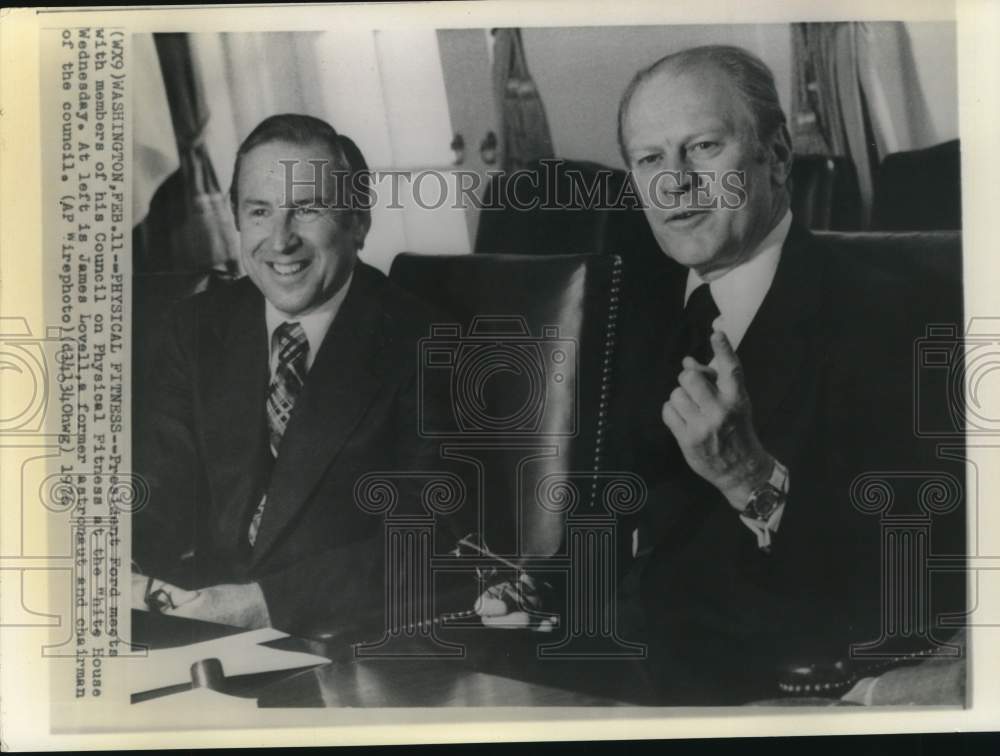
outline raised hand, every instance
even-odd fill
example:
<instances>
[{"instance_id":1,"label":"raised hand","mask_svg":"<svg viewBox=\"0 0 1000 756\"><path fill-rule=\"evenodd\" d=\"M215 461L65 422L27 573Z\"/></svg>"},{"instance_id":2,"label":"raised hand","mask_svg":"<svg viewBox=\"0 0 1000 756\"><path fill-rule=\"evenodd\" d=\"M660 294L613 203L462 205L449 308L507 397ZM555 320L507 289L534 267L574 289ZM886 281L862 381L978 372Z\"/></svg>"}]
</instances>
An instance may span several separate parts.
<instances>
[{"instance_id":1,"label":"raised hand","mask_svg":"<svg viewBox=\"0 0 1000 756\"><path fill-rule=\"evenodd\" d=\"M752 492L770 478L775 459L762 447L753 425L750 399L745 389L743 368L727 337L721 330L717 319L711 338L714 357L708 366L703 365L691 357L684 357L678 385L662 408L662 419L676 439L690 468L718 489L737 510L743 511Z\"/></svg>"}]
</instances>

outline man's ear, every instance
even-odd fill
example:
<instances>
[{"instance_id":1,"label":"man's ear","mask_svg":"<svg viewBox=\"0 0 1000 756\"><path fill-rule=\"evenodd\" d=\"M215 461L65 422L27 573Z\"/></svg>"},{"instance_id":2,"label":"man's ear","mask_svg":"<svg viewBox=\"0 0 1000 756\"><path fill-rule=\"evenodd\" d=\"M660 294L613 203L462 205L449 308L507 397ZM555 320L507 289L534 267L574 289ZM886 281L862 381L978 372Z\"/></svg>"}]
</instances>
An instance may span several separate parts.
<instances>
[{"instance_id":1,"label":"man's ear","mask_svg":"<svg viewBox=\"0 0 1000 756\"><path fill-rule=\"evenodd\" d=\"M784 186L788 183L794 159L790 134L786 125L782 124L772 137L768 146L768 155L771 165L772 179L777 186Z\"/></svg>"},{"instance_id":2,"label":"man's ear","mask_svg":"<svg viewBox=\"0 0 1000 756\"><path fill-rule=\"evenodd\" d=\"M230 190L229 197L229 202L232 216L235 228L239 233L240 227L239 218L237 204L232 194L232 190Z\"/></svg>"},{"instance_id":3,"label":"man's ear","mask_svg":"<svg viewBox=\"0 0 1000 756\"><path fill-rule=\"evenodd\" d=\"M353 215L352 232L355 243L358 250L363 249L365 240L370 229L370 216L366 213L355 212Z\"/></svg>"}]
</instances>

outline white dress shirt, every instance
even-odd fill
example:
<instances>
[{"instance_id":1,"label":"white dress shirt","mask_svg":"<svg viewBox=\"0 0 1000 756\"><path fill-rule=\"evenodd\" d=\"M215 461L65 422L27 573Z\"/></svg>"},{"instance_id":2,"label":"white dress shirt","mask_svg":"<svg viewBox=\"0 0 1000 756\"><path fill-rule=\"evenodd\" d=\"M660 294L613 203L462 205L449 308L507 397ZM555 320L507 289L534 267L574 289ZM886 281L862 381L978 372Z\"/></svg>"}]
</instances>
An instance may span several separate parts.
<instances>
[{"instance_id":1,"label":"white dress shirt","mask_svg":"<svg viewBox=\"0 0 1000 756\"><path fill-rule=\"evenodd\" d=\"M353 271L348 280L335 295L320 306L307 314L293 317L279 310L268 300L265 305L265 316L269 348L269 366L272 379L277 368L278 358L278 349L274 339L274 332L283 322L298 322L305 332L309 347L306 359L306 372L310 369L317 353L345 298L353 279Z\"/></svg>"},{"instance_id":2,"label":"white dress shirt","mask_svg":"<svg viewBox=\"0 0 1000 756\"><path fill-rule=\"evenodd\" d=\"M780 258L782 248L790 228L792 215L789 209L776 226L766 235L755 252L746 261L709 283L710 290L721 315L720 325L734 349L738 347L772 283ZM693 291L705 281L693 270L689 270L684 300L685 304Z\"/></svg>"},{"instance_id":3,"label":"white dress shirt","mask_svg":"<svg viewBox=\"0 0 1000 756\"><path fill-rule=\"evenodd\" d=\"M306 360L306 372L310 369L317 353L345 298L353 279L353 271L348 280L336 294L319 307L305 315L291 316L277 309L269 300L265 300L265 318L269 348L269 366L272 381L278 366L278 346L275 342L274 331L284 322L300 323L305 333L308 344ZM253 523L259 523L260 517L266 505L266 490L261 498L253 518ZM257 525L251 523L250 530L256 532Z\"/></svg>"}]
</instances>

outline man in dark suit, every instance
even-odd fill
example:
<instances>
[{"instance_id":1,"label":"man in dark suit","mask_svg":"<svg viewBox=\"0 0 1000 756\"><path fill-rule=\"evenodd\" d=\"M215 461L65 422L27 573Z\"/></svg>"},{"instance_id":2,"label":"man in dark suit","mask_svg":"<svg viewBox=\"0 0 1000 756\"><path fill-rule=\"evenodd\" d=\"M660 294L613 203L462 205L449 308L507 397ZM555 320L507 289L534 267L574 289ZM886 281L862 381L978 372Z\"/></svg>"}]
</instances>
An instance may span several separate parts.
<instances>
[{"instance_id":1,"label":"man in dark suit","mask_svg":"<svg viewBox=\"0 0 1000 756\"><path fill-rule=\"evenodd\" d=\"M849 658L851 643L879 640L884 608L880 601L880 518L864 513L850 487L862 473L904 470L924 474L943 470L932 444L915 440L912 409L913 341L921 329L911 285L838 258L793 220L789 208L790 140L770 71L757 58L738 48L713 46L687 50L667 57L638 73L622 98L618 136L651 229L665 256L662 267L635 283L623 324L617 424L619 464L642 475L650 490L644 511L624 528L626 567L638 574L647 643L664 700L682 703L726 703L777 695L780 672L792 665L824 667ZM928 600L923 587L913 587L907 600Z\"/></svg>"},{"instance_id":2,"label":"man in dark suit","mask_svg":"<svg viewBox=\"0 0 1000 756\"><path fill-rule=\"evenodd\" d=\"M355 182L339 180L357 170L343 139L324 121L296 114L267 118L243 142L237 156L231 193L246 277L221 290L193 297L176 308L162 347L149 399L139 410L135 469L149 481L151 499L135 518L134 558L142 574L132 580L138 603L151 597L169 614L250 627L273 625L284 630L341 629L380 609L384 594L382 519L362 512L354 502L354 485L366 472L437 469L437 451L417 437L416 379L417 339L427 334L432 312L357 258L371 223Z\"/></svg>"},{"instance_id":3,"label":"man in dark suit","mask_svg":"<svg viewBox=\"0 0 1000 756\"><path fill-rule=\"evenodd\" d=\"M648 643L650 678L662 703L723 704L777 696L782 673L812 665L821 684L844 682L837 662L849 660L852 644L879 640L886 606L881 602L881 518L861 511L883 492L851 489L863 473L903 470L918 477L946 471L932 444L913 437L913 345L926 322L953 321L960 313L917 314L914 286L836 256L790 216L791 143L771 73L759 59L736 47L711 46L671 54L637 74L623 96L619 113L619 141L653 236L664 255L657 264L627 265L613 415L613 468L639 473L649 490L641 512L619 524L623 592L621 637ZM513 611L501 588L483 595L478 608L486 625L518 625L526 613ZM906 601L927 601L917 564ZM893 515L905 514L919 497L900 491ZM962 532L961 512L952 515L952 529Z\"/></svg>"}]
</instances>

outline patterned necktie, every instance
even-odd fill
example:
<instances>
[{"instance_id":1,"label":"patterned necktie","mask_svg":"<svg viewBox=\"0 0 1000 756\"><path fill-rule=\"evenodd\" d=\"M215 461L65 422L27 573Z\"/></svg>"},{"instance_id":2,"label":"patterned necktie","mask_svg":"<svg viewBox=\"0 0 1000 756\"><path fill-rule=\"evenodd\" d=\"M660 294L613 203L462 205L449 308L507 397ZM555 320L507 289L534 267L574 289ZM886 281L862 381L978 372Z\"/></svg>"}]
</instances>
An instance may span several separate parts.
<instances>
[{"instance_id":1,"label":"patterned necktie","mask_svg":"<svg viewBox=\"0 0 1000 756\"><path fill-rule=\"evenodd\" d=\"M274 336L277 352L277 367L270 383L266 406L270 450L273 457L277 458L281 440L290 418L295 403L303 387L309 346L306 334L298 322L284 322L275 329ZM248 539L251 546L255 543L264 511L266 500L266 494L261 499L253 515L248 532Z\"/></svg>"}]
</instances>

